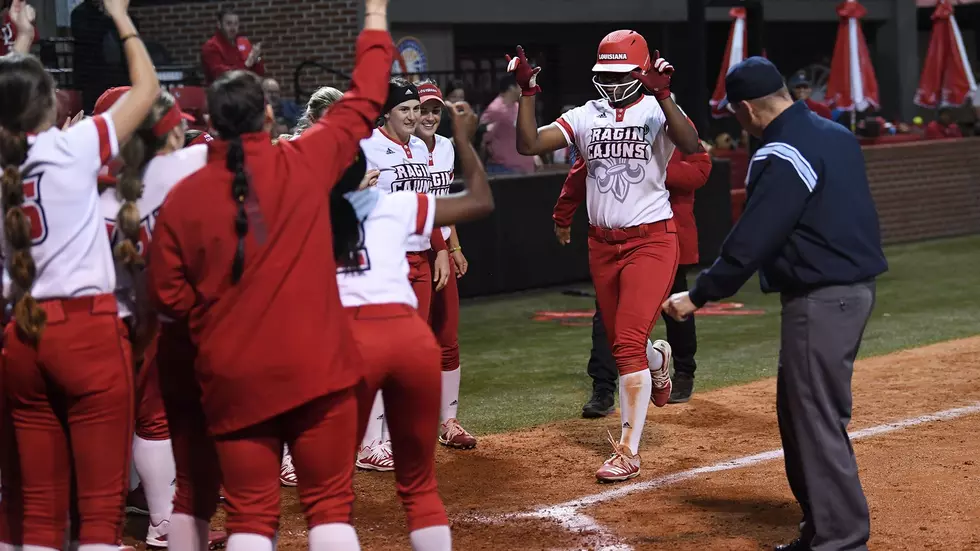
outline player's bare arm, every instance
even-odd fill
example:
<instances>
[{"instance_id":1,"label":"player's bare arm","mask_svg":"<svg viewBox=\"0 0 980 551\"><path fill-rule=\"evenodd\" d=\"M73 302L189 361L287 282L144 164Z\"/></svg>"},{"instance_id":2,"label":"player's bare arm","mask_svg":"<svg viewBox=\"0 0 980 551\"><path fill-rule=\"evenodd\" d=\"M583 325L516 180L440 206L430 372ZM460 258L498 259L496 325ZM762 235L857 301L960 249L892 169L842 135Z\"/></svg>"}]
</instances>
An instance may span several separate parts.
<instances>
[{"instance_id":1,"label":"player's bare arm","mask_svg":"<svg viewBox=\"0 0 980 551\"><path fill-rule=\"evenodd\" d=\"M687 117L680 109L671 97L670 88L674 67L665 59L661 57L658 49L652 56L655 60L649 70L643 71L633 71L632 76L641 82L645 89L654 95L663 110L666 120L666 131L668 137L682 153L689 155L697 152L700 144L697 131L689 122Z\"/></svg>"},{"instance_id":2,"label":"player's bare arm","mask_svg":"<svg viewBox=\"0 0 980 551\"><path fill-rule=\"evenodd\" d=\"M387 17L387 9L389 0L365 0L365 19L364 28L374 30L388 30Z\"/></svg>"},{"instance_id":3,"label":"player's bare arm","mask_svg":"<svg viewBox=\"0 0 980 551\"><path fill-rule=\"evenodd\" d=\"M435 204L434 225L438 227L452 225L460 222L480 219L490 214L494 208L494 202L486 173L472 144L478 123L477 117L468 103L462 102L450 105L447 101L448 110L452 119L454 132L456 139L456 153L463 171L466 191L461 194L437 198Z\"/></svg>"},{"instance_id":4,"label":"player's bare arm","mask_svg":"<svg viewBox=\"0 0 980 551\"><path fill-rule=\"evenodd\" d=\"M535 97L542 89L536 84L536 78L540 71L540 67L531 67L521 46L517 46L517 54L514 58L507 54L508 72L514 73L516 82L521 89L522 95L519 101L516 148L519 153L526 156L533 156L557 150L568 145L562 132L554 124L538 129L535 113Z\"/></svg>"},{"instance_id":5,"label":"player's bare arm","mask_svg":"<svg viewBox=\"0 0 980 551\"><path fill-rule=\"evenodd\" d=\"M154 65L128 13L129 0L104 0L105 9L112 19L123 44L128 63L129 75L133 87L109 110L108 115L111 119L119 142L124 143L142 122L159 94L160 85Z\"/></svg>"}]
</instances>

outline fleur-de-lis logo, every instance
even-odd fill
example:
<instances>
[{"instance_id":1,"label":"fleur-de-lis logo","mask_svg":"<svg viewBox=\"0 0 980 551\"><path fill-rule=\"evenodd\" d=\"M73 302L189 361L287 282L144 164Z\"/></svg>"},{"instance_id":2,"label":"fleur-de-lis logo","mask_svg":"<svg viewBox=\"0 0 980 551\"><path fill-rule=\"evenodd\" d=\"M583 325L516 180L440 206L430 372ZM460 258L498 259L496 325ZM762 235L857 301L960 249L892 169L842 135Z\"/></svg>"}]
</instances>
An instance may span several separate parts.
<instances>
[{"instance_id":1,"label":"fleur-de-lis logo","mask_svg":"<svg viewBox=\"0 0 980 551\"><path fill-rule=\"evenodd\" d=\"M589 172L594 176L600 193L611 193L615 199L621 203L625 202L631 186L644 180L645 170L642 164L624 159L597 159L589 162Z\"/></svg>"}]
</instances>

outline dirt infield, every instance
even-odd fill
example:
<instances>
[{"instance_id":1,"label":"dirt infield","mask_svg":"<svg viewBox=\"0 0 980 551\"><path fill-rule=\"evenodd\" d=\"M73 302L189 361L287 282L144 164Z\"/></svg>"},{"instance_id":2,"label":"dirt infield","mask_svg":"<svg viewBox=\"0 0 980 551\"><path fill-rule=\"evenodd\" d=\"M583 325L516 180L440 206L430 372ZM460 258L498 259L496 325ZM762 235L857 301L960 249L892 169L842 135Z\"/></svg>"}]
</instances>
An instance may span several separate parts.
<instances>
[{"instance_id":1,"label":"dirt infield","mask_svg":"<svg viewBox=\"0 0 980 551\"><path fill-rule=\"evenodd\" d=\"M757 550L793 538L800 515L784 478L775 413L775 380L770 380L697 394L689 404L651 410L640 451L643 469L639 478L622 485L599 485L593 474L609 452L605 431L618 435L618 419L578 420L547 425L515 433L483 437L476 451L438 451L440 488L453 522L454 547L461 550L506 549L672 549ZM855 399L852 432L875 427L855 443L862 479L872 509L872 549L979 549L980 541L980 449L980 336L859 361L853 383ZM409 549L403 515L394 492L393 475L358 474L355 523L365 550ZM293 491L283 491L284 514L279 550L306 549L304 523ZM945 411L941 418L921 417ZM907 425L885 425L905 420Z\"/></svg>"}]
</instances>

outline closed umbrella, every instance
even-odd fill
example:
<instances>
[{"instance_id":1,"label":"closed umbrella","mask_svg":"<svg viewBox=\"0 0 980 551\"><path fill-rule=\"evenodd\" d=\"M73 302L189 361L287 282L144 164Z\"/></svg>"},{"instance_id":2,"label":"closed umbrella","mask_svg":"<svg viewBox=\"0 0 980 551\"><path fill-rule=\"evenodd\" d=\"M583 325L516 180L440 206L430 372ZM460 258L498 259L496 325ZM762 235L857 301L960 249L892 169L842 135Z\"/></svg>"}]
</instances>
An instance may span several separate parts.
<instances>
[{"instance_id":1,"label":"closed umbrella","mask_svg":"<svg viewBox=\"0 0 980 551\"><path fill-rule=\"evenodd\" d=\"M878 85L865 38L859 20L866 15L867 11L857 0L849 0L838 5L837 10L840 21L831 67L831 72L827 86L826 101L832 108L844 111L863 111L871 107L877 109L880 104L879 99Z\"/></svg>"},{"instance_id":2,"label":"closed umbrella","mask_svg":"<svg viewBox=\"0 0 980 551\"><path fill-rule=\"evenodd\" d=\"M730 115L729 111L723 107L726 98L725 79L731 67L746 59L747 44L746 23L746 9L741 7L737 7L730 10L729 15L733 20L725 52L714 91L710 101L712 116L716 118L722 118Z\"/></svg>"},{"instance_id":3,"label":"closed umbrella","mask_svg":"<svg viewBox=\"0 0 980 551\"><path fill-rule=\"evenodd\" d=\"M977 87L954 13L954 9L949 0L940 0L932 14L933 26L928 52L925 59L919 85L913 103L922 107L931 109L950 106L958 107L963 105L971 98Z\"/></svg>"}]
</instances>

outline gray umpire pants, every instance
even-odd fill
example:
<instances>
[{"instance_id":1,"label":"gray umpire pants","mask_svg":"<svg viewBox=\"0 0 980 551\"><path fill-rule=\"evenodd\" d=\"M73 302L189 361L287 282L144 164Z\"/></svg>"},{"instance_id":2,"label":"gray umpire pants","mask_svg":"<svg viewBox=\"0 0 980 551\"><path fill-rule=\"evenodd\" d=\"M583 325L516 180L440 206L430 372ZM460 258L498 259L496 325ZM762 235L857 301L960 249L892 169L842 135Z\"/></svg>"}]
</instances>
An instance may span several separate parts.
<instances>
[{"instance_id":1,"label":"gray umpire pants","mask_svg":"<svg viewBox=\"0 0 980 551\"><path fill-rule=\"evenodd\" d=\"M802 509L801 542L813 551L837 551L866 550L870 531L869 510L858 475L858 468L847 432L852 410L851 384L854 361L875 301L875 285L873 281L850 285L826 287L804 294L782 296L781 342L777 384L777 413L788 481L794 495Z\"/></svg>"}]
</instances>

